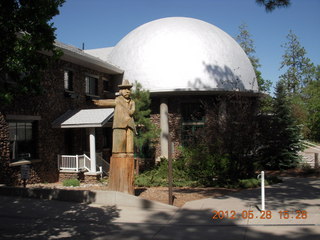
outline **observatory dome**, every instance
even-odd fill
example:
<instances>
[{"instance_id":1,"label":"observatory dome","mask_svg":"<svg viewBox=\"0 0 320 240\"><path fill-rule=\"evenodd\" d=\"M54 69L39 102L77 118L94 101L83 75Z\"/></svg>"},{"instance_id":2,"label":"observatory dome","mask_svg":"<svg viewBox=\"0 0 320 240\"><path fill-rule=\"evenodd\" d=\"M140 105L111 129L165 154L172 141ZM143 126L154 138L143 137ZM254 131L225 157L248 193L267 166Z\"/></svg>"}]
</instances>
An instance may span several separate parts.
<instances>
[{"instance_id":1,"label":"observatory dome","mask_svg":"<svg viewBox=\"0 0 320 240\"><path fill-rule=\"evenodd\" d=\"M121 40L113 49L108 57L108 61L124 70L124 79L128 79L131 82L137 81L141 83L143 87L153 92L192 91L258 91L258 87L256 77L250 61L245 53L236 41L226 33L217 27L213 25L203 21L191 18L179 17L170 17L152 21L140 26L132 31Z\"/></svg>"}]
</instances>

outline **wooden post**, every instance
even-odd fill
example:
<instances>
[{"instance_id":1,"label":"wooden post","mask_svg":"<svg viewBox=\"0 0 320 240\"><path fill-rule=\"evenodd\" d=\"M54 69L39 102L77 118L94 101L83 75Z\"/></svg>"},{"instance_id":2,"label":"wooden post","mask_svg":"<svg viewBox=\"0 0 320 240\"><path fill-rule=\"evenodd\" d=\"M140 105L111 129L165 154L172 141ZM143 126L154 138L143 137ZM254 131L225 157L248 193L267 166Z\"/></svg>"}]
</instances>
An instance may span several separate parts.
<instances>
[{"instance_id":1,"label":"wooden post","mask_svg":"<svg viewBox=\"0 0 320 240\"><path fill-rule=\"evenodd\" d=\"M109 190L116 191L118 191L134 195L134 158L133 154L118 153L114 153L111 157L110 163L109 180Z\"/></svg>"},{"instance_id":2,"label":"wooden post","mask_svg":"<svg viewBox=\"0 0 320 240\"><path fill-rule=\"evenodd\" d=\"M170 205L173 205L173 176L172 171L173 173L172 164L172 149L170 136L169 135L168 140L169 143L168 146L168 178L169 197L168 202Z\"/></svg>"},{"instance_id":3,"label":"wooden post","mask_svg":"<svg viewBox=\"0 0 320 240\"><path fill-rule=\"evenodd\" d=\"M319 153L315 153L315 166L314 164L315 169L319 168L319 157L318 159Z\"/></svg>"}]
</instances>

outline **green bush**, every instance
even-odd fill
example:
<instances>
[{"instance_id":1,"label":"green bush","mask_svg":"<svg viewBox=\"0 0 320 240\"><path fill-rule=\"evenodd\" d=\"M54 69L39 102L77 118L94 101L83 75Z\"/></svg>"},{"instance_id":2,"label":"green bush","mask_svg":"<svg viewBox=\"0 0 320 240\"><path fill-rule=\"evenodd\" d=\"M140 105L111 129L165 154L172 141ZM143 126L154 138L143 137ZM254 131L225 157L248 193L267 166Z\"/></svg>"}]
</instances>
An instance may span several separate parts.
<instances>
[{"instance_id":1,"label":"green bush","mask_svg":"<svg viewBox=\"0 0 320 240\"><path fill-rule=\"evenodd\" d=\"M238 187L243 188L253 188L260 187L261 185L261 180L259 179L253 178L249 178L251 179L242 179L238 181ZM267 177L265 180L265 186L282 182L282 180L275 176L271 176L273 177Z\"/></svg>"},{"instance_id":2,"label":"green bush","mask_svg":"<svg viewBox=\"0 0 320 240\"><path fill-rule=\"evenodd\" d=\"M220 184L229 180L225 178L229 175L227 173L230 163L229 158L216 153L211 153L208 145L199 144L193 147L183 148L182 151L182 155L178 162L183 165L184 170L190 178L191 180L196 181L199 185L206 186L215 186Z\"/></svg>"},{"instance_id":3,"label":"green bush","mask_svg":"<svg viewBox=\"0 0 320 240\"><path fill-rule=\"evenodd\" d=\"M74 186L72 187L80 186L80 181L76 179L67 179L63 181L63 186Z\"/></svg>"},{"instance_id":4,"label":"green bush","mask_svg":"<svg viewBox=\"0 0 320 240\"><path fill-rule=\"evenodd\" d=\"M252 179L245 179L239 180L239 187L244 188L255 188L260 186L261 185L261 181L255 178L250 178ZM265 185L268 185L267 182L268 181L265 181Z\"/></svg>"},{"instance_id":5,"label":"green bush","mask_svg":"<svg viewBox=\"0 0 320 240\"><path fill-rule=\"evenodd\" d=\"M164 158L154 169L146 171L135 178L135 185L138 186L143 186L147 187L154 186L168 186L168 161ZM177 160L173 162L173 186L179 187L188 186L195 186L196 182L191 180L186 171L182 167L181 163Z\"/></svg>"}]
</instances>

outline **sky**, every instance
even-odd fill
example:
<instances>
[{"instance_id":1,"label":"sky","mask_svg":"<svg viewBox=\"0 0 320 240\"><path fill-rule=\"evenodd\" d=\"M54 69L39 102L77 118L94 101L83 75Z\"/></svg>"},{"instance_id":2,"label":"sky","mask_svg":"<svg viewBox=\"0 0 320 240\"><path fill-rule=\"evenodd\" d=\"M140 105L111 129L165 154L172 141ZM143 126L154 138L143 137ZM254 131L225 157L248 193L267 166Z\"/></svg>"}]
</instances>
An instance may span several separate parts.
<instances>
[{"instance_id":1,"label":"sky","mask_svg":"<svg viewBox=\"0 0 320 240\"><path fill-rule=\"evenodd\" d=\"M218 27L234 38L239 34L239 28L240 24L246 24L254 42L256 52L255 56L260 59L262 77L276 83L283 70L279 70L285 49L281 46L287 41L286 37L291 29L297 35L301 45L305 48L307 55L315 65L320 65L320 0L291 0L291 7L276 9L272 12L267 12L253 0L67 0L60 9L60 14L54 17L52 21L57 29L56 36L58 41L81 48L84 42L85 49L101 48L114 46L131 31L142 24L165 17L190 17L205 21Z\"/></svg>"}]
</instances>

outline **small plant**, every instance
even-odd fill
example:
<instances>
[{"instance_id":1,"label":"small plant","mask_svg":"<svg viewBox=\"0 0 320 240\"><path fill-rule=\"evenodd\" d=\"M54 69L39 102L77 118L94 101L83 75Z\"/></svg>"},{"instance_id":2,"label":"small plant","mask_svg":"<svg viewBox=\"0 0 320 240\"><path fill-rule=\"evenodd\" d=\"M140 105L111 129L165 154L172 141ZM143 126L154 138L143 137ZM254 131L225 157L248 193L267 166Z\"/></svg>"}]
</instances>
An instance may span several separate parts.
<instances>
[{"instance_id":1,"label":"small plant","mask_svg":"<svg viewBox=\"0 0 320 240\"><path fill-rule=\"evenodd\" d=\"M245 179L239 180L239 186L242 188L255 188L260 186L261 182L260 180L253 178L249 179ZM267 181L265 181L265 185L268 185Z\"/></svg>"},{"instance_id":2,"label":"small plant","mask_svg":"<svg viewBox=\"0 0 320 240\"><path fill-rule=\"evenodd\" d=\"M75 187L80 186L80 181L77 179L67 179L63 181L63 186L69 187L70 186Z\"/></svg>"}]
</instances>

